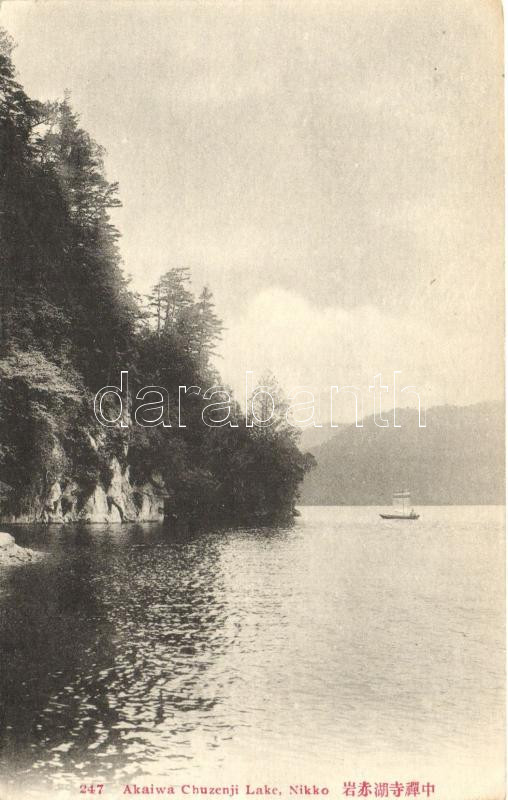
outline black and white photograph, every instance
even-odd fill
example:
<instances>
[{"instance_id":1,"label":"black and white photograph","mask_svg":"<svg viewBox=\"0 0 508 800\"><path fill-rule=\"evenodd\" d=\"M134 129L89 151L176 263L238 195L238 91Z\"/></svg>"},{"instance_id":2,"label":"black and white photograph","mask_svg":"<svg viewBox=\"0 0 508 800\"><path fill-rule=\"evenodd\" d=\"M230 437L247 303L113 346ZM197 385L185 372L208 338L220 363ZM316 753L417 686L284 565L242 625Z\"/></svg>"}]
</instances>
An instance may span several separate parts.
<instances>
[{"instance_id":1,"label":"black and white photograph","mask_svg":"<svg viewBox=\"0 0 508 800\"><path fill-rule=\"evenodd\" d=\"M310 796L326 800L504 800L506 793L504 250L503 7L498 0L4 0L0 4L0 800L113 800L166 795L176 800L295 800Z\"/></svg>"}]
</instances>

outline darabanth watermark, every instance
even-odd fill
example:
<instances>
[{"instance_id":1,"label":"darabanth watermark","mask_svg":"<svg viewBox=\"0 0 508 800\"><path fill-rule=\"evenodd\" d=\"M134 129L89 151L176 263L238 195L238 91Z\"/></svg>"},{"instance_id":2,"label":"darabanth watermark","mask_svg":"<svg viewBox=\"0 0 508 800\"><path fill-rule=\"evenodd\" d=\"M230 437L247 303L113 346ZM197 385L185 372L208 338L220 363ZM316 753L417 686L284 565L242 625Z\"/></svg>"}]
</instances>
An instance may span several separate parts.
<instances>
[{"instance_id":1,"label":"darabanth watermark","mask_svg":"<svg viewBox=\"0 0 508 800\"><path fill-rule=\"evenodd\" d=\"M228 386L215 385L206 389L196 385L179 385L177 399L172 399L167 388L156 385L145 386L137 390L132 400L129 390L129 370L121 370L119 386L111 385L102 387L94 396L94 414L101 426L127 428L133 423L142 427L186 428L184 401L190 395L198 396L208 403L201 409L201 421L208 427L239 427L232 409L238 406ZM297 428L324 427L317 420L316 412L323 404L323 393L310 386L298 385L289 391L281 409L272 387L265 385L254 386L253 371L247 370L245 374L245 396L244 423L246 427L270 427L283 417L286 423ZM402 404L403 396L412 395L416 398L418 410L418 424L420 428L426 427L426 410L422 403L420 393L415 385L400 387L401 370L394 370L391 387L383 382L381 373L377 373L369 386L369 398L372 402L374 423L378 427L390 427L390 419L382 413L382 397L391 393L393 404L392 428L402 427L397 421L397 407ZM363 427L364 411L364 392L356 385L332 385L325 393L329 407L330 428L338 427L334 420L338 406L346 395L354 400L355 424L358 428ZM127 413L130 408L133 414Z\"/></svg>"}]
</instances>

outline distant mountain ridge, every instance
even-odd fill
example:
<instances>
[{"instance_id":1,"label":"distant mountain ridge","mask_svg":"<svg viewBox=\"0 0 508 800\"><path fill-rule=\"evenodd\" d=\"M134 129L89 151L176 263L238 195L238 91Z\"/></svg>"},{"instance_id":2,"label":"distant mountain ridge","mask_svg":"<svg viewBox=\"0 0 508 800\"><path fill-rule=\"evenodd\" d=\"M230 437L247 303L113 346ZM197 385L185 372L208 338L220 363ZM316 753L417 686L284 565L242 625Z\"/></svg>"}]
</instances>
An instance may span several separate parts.
<instances>
[{"instance_id":1,"label":"distant mountain ridge","mask_svg":"<svg viewBox=\"0 0 508 800\"><path fill-rule=\"evenodd\" d=\"M302 482L300 503L304 505L390 505L393 490L410 489L413 505L470 504L501 504L505 503L504 406L500 403L481 403L468 406L438 406L428 409L425 428L418 428L418 411L411 409L397 409L398 428L393 428L393 412L387 412L391 427L381 428L375 425L373 416L366 418L361 429L352 424L340 426L328 440L310 449L318 464Z\"/></svg>"}]
</instances>

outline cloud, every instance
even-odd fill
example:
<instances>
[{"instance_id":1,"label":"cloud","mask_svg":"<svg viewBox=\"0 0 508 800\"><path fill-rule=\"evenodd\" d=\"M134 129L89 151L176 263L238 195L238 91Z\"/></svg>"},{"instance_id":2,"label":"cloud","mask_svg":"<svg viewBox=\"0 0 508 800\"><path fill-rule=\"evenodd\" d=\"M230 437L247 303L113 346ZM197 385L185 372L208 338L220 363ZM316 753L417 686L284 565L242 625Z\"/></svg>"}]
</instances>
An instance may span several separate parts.
<instances>
[{"instance_id":1,"label":"cloud","mask_svg":"<svg viewBox=\"0 0 508 800\"><path fill-rule=\"evenodd\" d=\"M502 45L495 5L466 0L433 6L427 0L320 3L190 4L183 14L179 3L85 3L76 16L73 3L3 3L0 18L19 42L15 57L21 80L33 97L61 96L68 86L85 128L108 149L107 168L110 180L119 180L123 206L113 214L122 234L120 248L135 289L145 293L163 271L182 264L191 268L196 289L208 282L229 330L223 346L225 374L235 384L238 370L271 368L283 379L327 383L369 381L374 371L402 369L410 381L425 384L431 402L459 402L497 394L501 383L502 299Z\"/></svg>"},{"instance_id":2,"label":"cloud","mask_svg":"<svg viewBox=\"0 0 508 800\"><path fill-rule=\"evenodd\" d=\"M478 346L476 338L470 342L464 332L451 336L434 324L433 320L410 313L391 314L369 304L349 311L339 307L317 308L300 295L281 289L270 289L259 292L248 303L244 314L230 318L222 349L224 356L218 365L225 380L233 386L236 396L243 402L246 370L252 370L257 381L267 369L272 371L286 391L301 385L311 386L317 395L328 391L330 386L356 385L361 389L366 401L366 413L372 413L371 398L368 388L376 374L381 373L385 384L391 387L385 401L386 409L392 406L393 371L401 370L400 385L415 385L421 393L425 407L443 403L470 403L496 396L500 381L496 337ZM342 410L346 418L353 413L350 408ZM404 397L403 405L410 405L409 395Z\"/></svg>"}]
</instances>

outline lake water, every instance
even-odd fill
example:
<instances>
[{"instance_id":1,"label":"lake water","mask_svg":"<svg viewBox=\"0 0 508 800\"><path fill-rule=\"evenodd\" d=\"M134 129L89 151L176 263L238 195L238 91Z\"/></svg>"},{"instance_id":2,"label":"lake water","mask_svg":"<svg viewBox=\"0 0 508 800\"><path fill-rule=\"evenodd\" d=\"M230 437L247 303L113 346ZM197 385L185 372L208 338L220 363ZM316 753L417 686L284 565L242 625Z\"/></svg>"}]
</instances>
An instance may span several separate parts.
<instances>
[{"instance_id":1,"label":"lake water","mask_svg":"<svg viewBox=\"0 0 508 800\"><path fill-rule=\"evenodd\" d=\"M327 785L330 797L342 798L344 781L376 783L417 781L435 785L435 798L498 798L504 794L504 509L491 507L422 508L419 522L383 522L374 508L306 508L291 528L172 531L160 525L90 526L3 526L21 543L47 553L40 563L0 571L0 762L2 797L78 797L81 783L106 783L105 797L123 797L125 783L221 785L269 782L287 796L289 783Z\"/></svg>"}]
</instances>

